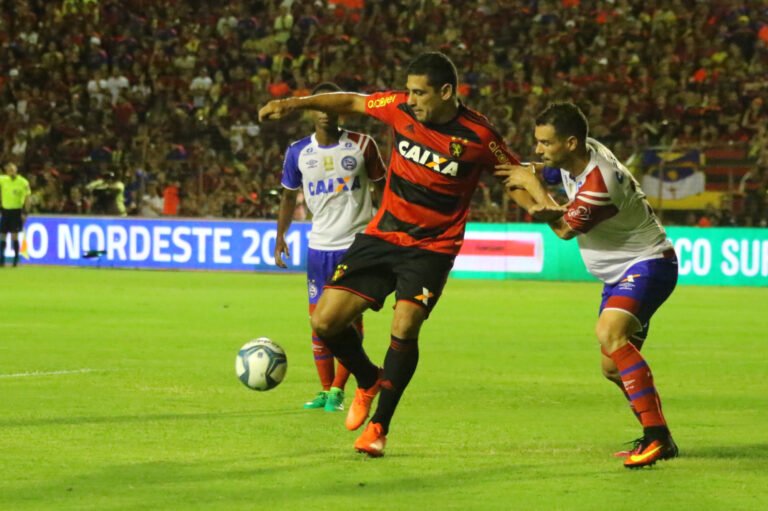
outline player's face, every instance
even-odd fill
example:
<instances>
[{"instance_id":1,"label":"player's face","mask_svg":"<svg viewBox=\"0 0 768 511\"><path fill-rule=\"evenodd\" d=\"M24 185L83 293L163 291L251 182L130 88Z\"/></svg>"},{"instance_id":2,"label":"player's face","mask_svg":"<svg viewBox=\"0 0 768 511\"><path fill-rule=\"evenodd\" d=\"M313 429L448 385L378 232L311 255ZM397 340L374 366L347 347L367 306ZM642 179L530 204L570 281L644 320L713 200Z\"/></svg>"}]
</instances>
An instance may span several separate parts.
<instances>
[{"instance_id":1,"label":"player's face","mask_svg":"<svg viewBox=\"0 0 768 511\"><path fill-rule=\"evenodd\" d=\"M13 164L7 164L4 169L6 174L11 177L15 177L17 174L17 167Z\"/></svg>"},{"instance_id":2,"label":"player's face","mask_svg":"<svg viewBox=\"0 0 768 511\"><path fill-rule=\"evenodd\" d=\"M535 130L536 147L535 151L545 165L555 167L565 167L570 158L574 146L571 139L575 140L573 136L565 140L556 133L554 126L545 123L545 125L536 125Z\"/></svg>"},{"instance_id":3,"label":"player's face","mask_svg":"<svg viewBox=\"0 0 768 511\"><path fill-rule=\"evenodd\" d=\"M426 75L408 75L406 86L409 94L407 103L413 112L417 120L421 122L429 122L440 116L443 109L445 109L451 96L450 86L444 86L439 91L428 84L428 79Z\"/></svg>"},{"instance_id":4,"label":"player's face","mask_svg":"<svg viewBox=\"0 0 768 511\"><path fill-rule=\"evenodd\" d=\"M310 115L314 124L316 130L335 130L338 125L338 116L319 111L310 111Z\"/></svg>"}]
</instances>

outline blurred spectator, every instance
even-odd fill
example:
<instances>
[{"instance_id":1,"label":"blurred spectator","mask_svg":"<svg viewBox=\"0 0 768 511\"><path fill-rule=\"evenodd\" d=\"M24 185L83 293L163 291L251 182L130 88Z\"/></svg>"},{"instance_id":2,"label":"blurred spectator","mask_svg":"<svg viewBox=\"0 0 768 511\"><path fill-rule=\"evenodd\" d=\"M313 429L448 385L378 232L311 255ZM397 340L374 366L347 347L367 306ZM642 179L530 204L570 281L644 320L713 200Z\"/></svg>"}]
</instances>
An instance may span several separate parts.
<instances>
[{"instance_id":1,"label":"blurred spectator","mask_svg":"<svg viewBox=\"0 0 768 511\"><path fill-rule=\"evenodd\" d=\"M126 209L124 199L124 191L125 187L124 183L117 178L114 172L106 172L103 176L87 184L86 189L91 195L92 199L90 213L100 215L109 215L126 216Z\"/></svg>"},{"instance_id":2,"label":"blurred spectator","mask_svg":"<svg viewBox=\"0 0 768 511\"><path fill-rule=\"evenodd\" d=\"M163 207L162 214L166 216L175 216L179 214L180 198L179 186L180 186L179 181L172 181L171 183L167 184L163 190Z\"/></svg>"}]
</instances>

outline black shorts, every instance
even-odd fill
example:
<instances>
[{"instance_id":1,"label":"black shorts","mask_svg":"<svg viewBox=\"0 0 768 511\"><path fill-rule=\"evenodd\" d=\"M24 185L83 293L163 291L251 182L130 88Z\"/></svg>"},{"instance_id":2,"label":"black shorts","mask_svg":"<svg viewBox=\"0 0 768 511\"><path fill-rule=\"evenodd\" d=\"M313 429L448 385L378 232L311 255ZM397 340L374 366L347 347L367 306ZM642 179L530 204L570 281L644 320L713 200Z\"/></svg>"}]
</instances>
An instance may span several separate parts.
<instances>
[{"instance_id":1,"label":"black shorts","mask_svg":"<svg viewBox=\"0 0 768 511\"><path fill-rule=\"evenodd\" d=\"M412 302L425 308L429 314L439 299L456 256L410 247L397 246L370 235L358 234L350 248L340 262L326 287L347 290L370 301L372 310L380 310L386 297L394 291L397 301L404 300Z\"/></svg>"},{"instance_id":2,"label":"black shorts","mask_svg":"<svg viewBox=\"0 0 768 511\"><path fill-rule=\"evenodd\" d=\"M0 233L4 234L11 233L17 233L23 230L22 209L2 209L0 212Z\"/></svg>"}]
</instances>

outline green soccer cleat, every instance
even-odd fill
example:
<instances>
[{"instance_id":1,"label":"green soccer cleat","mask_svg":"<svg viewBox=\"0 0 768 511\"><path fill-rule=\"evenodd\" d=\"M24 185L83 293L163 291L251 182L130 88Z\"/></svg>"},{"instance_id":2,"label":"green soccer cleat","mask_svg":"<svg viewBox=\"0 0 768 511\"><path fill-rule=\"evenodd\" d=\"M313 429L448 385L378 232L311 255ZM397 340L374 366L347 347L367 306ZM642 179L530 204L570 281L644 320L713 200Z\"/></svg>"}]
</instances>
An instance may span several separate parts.
<instances>
[{"instance_id":1,"label":"green soccer cleat","mask_svg":"<svg viewBox=\"0 0 768 511\"><path fill-rule=\"evenodd\" d=\"M328 399L329 391L321 391L310 401L306 402L303 406L304 409L317 409L326 407L326 403Z\"/></svg>"},{"instance_id":2,"label":"green soccer cleat","mask_svg":"<svg viewBox=\"0 0 768 511\"><path fill-rule=\"evenodd\" d=\"M324 407L326 412L336 412L344 410L344 391L336 387L332 387L328 393L327 398Z\"/></svg>"}]
</instances>

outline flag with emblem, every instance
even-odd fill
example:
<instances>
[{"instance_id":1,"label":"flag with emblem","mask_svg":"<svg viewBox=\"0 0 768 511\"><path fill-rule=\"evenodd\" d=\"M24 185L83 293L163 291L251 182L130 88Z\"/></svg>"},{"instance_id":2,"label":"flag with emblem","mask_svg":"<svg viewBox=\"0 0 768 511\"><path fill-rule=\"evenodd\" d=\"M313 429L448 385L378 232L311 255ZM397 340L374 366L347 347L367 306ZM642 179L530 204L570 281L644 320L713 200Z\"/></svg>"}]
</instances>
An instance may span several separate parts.
<instances>
[{"instance_id":1,"label":"flag with emblem","mask_svg":"<svg viewBox=\"0 0 768 511\"><path fill-rule=\"evenodd\" d=\"M656 149L649 149L643 152L642 163L645 173L642 179L642 188L648 197L656 198L660 197L665 200L681 199L693 195L699 194L705 191L705 174L699 170L703 156L700 150L674 151L668 151Z\"/></svg>"}]
</instances>

